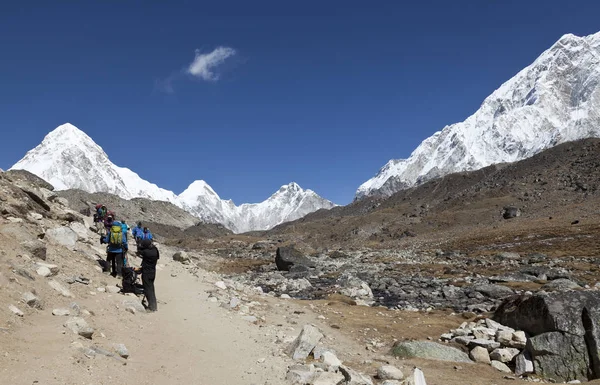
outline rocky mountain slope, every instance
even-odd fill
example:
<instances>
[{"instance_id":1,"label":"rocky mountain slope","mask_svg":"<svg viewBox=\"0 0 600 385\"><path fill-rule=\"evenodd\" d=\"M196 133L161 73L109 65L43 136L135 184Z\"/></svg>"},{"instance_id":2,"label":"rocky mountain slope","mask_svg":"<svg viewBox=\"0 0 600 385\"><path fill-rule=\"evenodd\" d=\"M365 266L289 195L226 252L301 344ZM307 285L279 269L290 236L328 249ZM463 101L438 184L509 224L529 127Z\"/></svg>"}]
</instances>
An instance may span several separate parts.
<instances>
[{"instance_id":1,"label":"rocky mountain slope","mask_svg":"<svg viewBox=\"0 0 600 385\"><path fill-rule=\"evenodd\" d=\"M528 158L543 150L564 142L600 136L600 33L580 38L570 34L564 36L530 65L521 71L486 98L478 111L463 122L447 126L422 142L407 159L391 160L381 169L377 175L360 186L356 194L357 200L372 195L388 196L398 191L454 172L475 170L497 163L512 162Z\"/></svg>"},{"instance_id":2,"label":"rocky mountain slope","mask_svg":"<svg viewBox=\"0 0 600 385\"><path fill-rule=\"evenodd\" d=\"M47 135L40 145L29 151L11 170L27 170L49 182L58 190L76 189L92 193L110 193L125 199L140 198L169 202L184 209L203 221L209 223L219 223L236 232L244 232L252 230L265 230L284 222L297 219L309 213L323 208L328 209L334 207L333 203L319 196L311 190L304 190L294 183L284 186L263 203L236 206L231 200L222 200L207 183L201 180L193 182L184 192L179 195L146 181L129 169L117 166L110 161L106 153L90 137L73 125L68 123L58 127Z\"/></svg>"}]
</instances>

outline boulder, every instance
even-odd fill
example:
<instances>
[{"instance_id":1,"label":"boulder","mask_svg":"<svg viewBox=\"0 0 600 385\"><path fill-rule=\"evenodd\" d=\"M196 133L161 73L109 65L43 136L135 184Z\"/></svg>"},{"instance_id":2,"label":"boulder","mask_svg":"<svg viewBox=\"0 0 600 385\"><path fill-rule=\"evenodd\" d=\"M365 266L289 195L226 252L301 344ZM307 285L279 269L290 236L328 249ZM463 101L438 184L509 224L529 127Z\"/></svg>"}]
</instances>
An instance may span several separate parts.
<instances>
[{"instance_id":1,"label":"boulder","mask_svg":"<svg viewBox=\"0 0 600 385\"><path fill-rule=\"evenodd\" d=\"M521 215L521 211L519 208L512 206L508 206L503 208L503 210L502 215L504 219L509 219L518 217Z\"/></svg>"},{"instance_id":2,"label":"boulder","mask_svg":"<svg viewBox=\"0 0 600 385\"><path fill-rule=\"evenodd\" d=\"M46 245L43 241L37 240L29 240L31 241L26 241L21 244L25 250L31 254L32 256L41 260L46 260L46 256L47 250Z\"/></svg>"},{"instance_id":3,"label":"boulder","mask_svg":"<svg viewBox=\"0 0 600 385\"><path fill-rule=\"evenodd\" d=\"M490 359L490 355L487 349L483 347L477 346L470 351L469 355L471 359L476 362L490 364L491 360Z\"/></svg>"},{"instance_id":4,"label":"boulder","mask_svg":"<svg viewBox=\"0 0 600 385\"><path fill-rule=\"evenodd\" d=\"M55 290L65 297L74 297L74 295L67 289L58 282L54 280L50 280L52 281L48 281L49 286L50 286Z\"/></svg>"},{"instance_id":5,"label":"boulder","mask_svg":"<svg viewBox=\"0 0 600 385\"><path fill-rule=\"evenodd\" d=\"M549 282L542 286L541 290L552 291L564 291L568 290L581 289L580 285L573 281L565 278L558 278L560 279L553 280Z\"/></svg>"},{"instance_id":6,"label":"boulder","mask_svg":"<svg viewBox=\"0 0 600 385\"><path fill-rule=\"evenodd\" d=\"M305 325L299 335L294 341L288 348L286 352L292 359L297 360L305 360L312 351L323 337L324 337L318 328L312 325Z\"/></svg>"},{"instance_id":7,"label":"boulder","mask_svg":"<svg viewBox=\"0 0 600 385\"><path fill-rule=\"evenodd\" d=\"M47 230L45 238L51 243L61 245L70 249L74 249L76 243L78 239L77 233L70 228L65 226L61 226L63 227L59 227Z\"/></svg>"},{"instance_id":8,"label":"boulder","mask_svg":"<svg viewBox=\"0 0 600 385\"><path fill-rule=\"evenodd\" d=\"M491 366L499 371L506 373L512 373L511 369L505 364L499 361L491 361Z\"/></svg>"},{"instance_id":9,"label":"boulder","mask_svg":"<svg viewBox=\"0 0 600 385\"><path fill-rule=\"evenodd\" d=\"M534 372L534 366L532 361L531 356L528 351L524 351L515 358L515 375L520 376L524 374L529 374Z\"/></svg>"},{"instance_id":10,"label":"boulder","mask_svg":"<svg viewBox=\"0 0 600 385\"><path fill-rule=\"evenodd\" d=\"M41 276L46 277L56 275L60 270L58 266L56 265L39 262L36 262L36 273Z\"/></svg>"},{"instance_id":11,"label":"boulder","mask_svg":"<svg viewBox=\"0 0 600 385\"><path fill-rule=\"evenodd\" d=\"M70 222L69 226L77 235L79 240L84 241L89 239L88 229L85 225L78 222Z\"/></svg>"},{"instance_id":12,"label":"boulder","mask_svg":"<svg viewBox=\"0 0 600 385\"><path fill-rule=\"evenodd\" d=\"M294 365L289 368L286 376L286 380L291 384L305 385L311 383L316 374L315 368L313 364L309 365Z\"/></svg>"},{"instance_id":13,"label":"boulder","mask_svg":"<svg viewBox=\"0 0 600 385\"><path fill-rule=\"evenodd\" d=\"M91 339L94 332L94 329L90 327L84 319L80 317L72 317L65 322L64 326L75 334L77 334L85 338Z\"/></svg>"},{"instance_id":14,"label":"boulder","mask_svg":"<svg viewBox=\"0 0 600 385\"><path fill-rule=\"evenodd\" d=\"M493 284L478 284L471 287L472 290L480 293L487 297L495 299L499 299L504 298L510 296L514 294L513 290L505 286Z\"/></svg>"},{"instance_id":15,"label":"boulder","mask_svg":"<svg viewBox=\"0 0 600 385\"><path fill-rule=\"evenodd\" d=\"M349 255L343 252L337 250L335 251L334 251L329 254L329 258L334 259L345 259L349 258Z\"/></svg>"},{"instance_id":16,"label":"boulder","mask_svg":"<svg viewBox=\"0 0 600 385\"><path fill-rule=\"evenodd\" d=\"M412 374L407 378L403 384L406 385L426 385L424 374L421 369L417 368L415 368Z\"/></svg>"},{"instance_id":17,"label":"boulder","mask_svg":"<svg viewBox=\"0 0 600 385\"><path fill-rule=\"evenodd\" d=\"M345 378L342 374L338 373L330 372L321 372L316 374L311 383L313 385L341 385L345 383Z\"/></svg>"},{"instance_id":18,"label":"boulder","mask_svg":"<svg viewBox=\"0 0 600 385\"><path fill-rule=\"evenodd\" d=\"M26 292L22 294L22 298L23 302L27 304L30 307L38 309L43 309L43 306L40 300L37 296L30 292Z\"/></svg>"},{"instance_id":19,"label":"boulder","mask_svg":"<svg viewBox=\"0 0 600 385\"><path fill-rule=\"evenodd\" d=\"M588 380L600 378L600 304L600 299L595 292L581 291L570 291L514 296L504 301L495 312L494 319L502 324L521 330L525 333L513 332L513 341L522 343L526 332L530 336L526 341L526 351L531 357L536 374L559 381Z\"/></svg>"},{"instance_id":20,"label":"boulder","mask_svg":"<svg viewBox=\"0 0 600 385\"><path fill-rule=\"evenodd\" d=\"M342 364L342 362L333 352L329 351L324 351L321 355L321 359L322 361L330 371L337 371Z\"/></svg>"},{"instance_id":21,"label":"boulder","mask_svg":"<svg viewBox=\"0 0 600 385\"><path fill-rule=\"evenodd\" d=\"M143 313L147 312L145 308L139 300L135 299L127 299L122 302L122 303L126 310L131 309L135 310L131 313L135 315L135 312L139 312Z\"/></svg>"},{"instance_id":22,"label":"boulder","mask_svg":"<svg viewBox=\"0 0 600 385\"><path fill-rule=\"evenodd\" d=\"M356 371L348 367L344 366L340 366L339 370L344 377L346 381L346 385L374 385L370 377Z\"/></svg>"},{"instance_id":23,"label":"boulder","mask_svg":"<svg viewBox=\"0 0 600 385\"><path fill-rule=\"evenodd\" d=\"M392 355L402 358L418 358L433 359L445 361L455 362L472 363L467 354L453 347L439 344L434 342L426 341L406 341L396 343L392 351Z\"/></svg>"},{"instance_id":24,"label":"boulder","mask_svg":"<svg viewBox=\"0 0 600 385\"><path fill-rule=\"evenodd\" d=\"M497 348L498 348L502 345L500 343L492 340L484 339L475 339L469 341L467 346L471 348L478 346L478 347L482 347L486 349L490 352Z\"/></svg>"},{"instance_id":25,"label":"boulder","mask_svg":"<svg viewBox=\"0 0 600 385\"><path fill-rule=\"evenodd\" d=\"M378 368L377 373L377 377L381 380L401 380L405 377L402 371L396 367L391 365L383 365Z\"/></svg>"},{"instance_id":26,"label":"boulder","mask_svg":"<svg viewBox=\"0 0 600 385\"><path fill-rule=\"evenodd\" d=\"M188 263L190 262L190 258L188 254L184 251L177 251L173 256L173 260L182 263Z\"/></svg>"},{"instance_id":27,"label":"boulder","mask_svg":"<svg viewBox=\"0 0 600 385\"><path fill-rule=\"evenodd\" d=\"M283 246L277 248L275 262L278 270L283 271L289 271L292 266L297 265L303 265L309 267L315 267L315 264L302 253L293 246Z\"/></svg>"},{"instance_id":28,"label":"boulder","mask_svg":"<svg viewBox=\"0 0 600 385\"><path fill-rule=\"evenodd\" d=\"M514 348L498 348L491 352L489 356L492 360L494 360L499 361L504 363L508 363L512 361L520 352L518 349Z\"/></svg>"},{"instance_id":29,"label":"boulder","mask_svg":"<svg viewBox=\"0 0 600 385\"><path fill-rule=\"evenodd\" d=\"M337 284L342 288L339 290L340 294L347 296L351 298L356 299L373 300L373 293L371 289L368 284L360 279L349 274L344 274L337 280Z\"/></svg>"}]
</instances>

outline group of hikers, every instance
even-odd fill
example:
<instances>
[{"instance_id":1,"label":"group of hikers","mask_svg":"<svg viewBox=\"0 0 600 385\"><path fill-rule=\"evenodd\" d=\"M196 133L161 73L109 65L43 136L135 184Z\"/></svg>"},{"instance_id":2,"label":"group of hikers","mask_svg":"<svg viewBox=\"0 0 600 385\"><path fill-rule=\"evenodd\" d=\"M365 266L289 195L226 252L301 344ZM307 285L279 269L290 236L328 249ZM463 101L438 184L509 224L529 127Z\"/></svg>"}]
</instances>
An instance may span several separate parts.
<instances>
[{"instance_id":1,"label":"group of hikers","mask_svg":"<svg viewBox=\"0 0 600 385\"><path fill-rule=\"evenodd\" d=\"M112 276L122 278L122 291L128 293L143 294L147 301L147 311L157 311L157 304L154 286L156 274L156 265L160 256L159 251L154 244L152 234L147 227L143 227L141 221L130 231L137 246L135 255L142 258L141 268L134 268L128 259L129 246L128 241L129 227L124 220L117 220L115 213L108 210L105 205L97 204L94 216L94 221L100 234L100 244L107 244L107 257L103 272L110 272ZM142 285L137 283L138 273L142 276Z\"/></svg>"}]
</instances>

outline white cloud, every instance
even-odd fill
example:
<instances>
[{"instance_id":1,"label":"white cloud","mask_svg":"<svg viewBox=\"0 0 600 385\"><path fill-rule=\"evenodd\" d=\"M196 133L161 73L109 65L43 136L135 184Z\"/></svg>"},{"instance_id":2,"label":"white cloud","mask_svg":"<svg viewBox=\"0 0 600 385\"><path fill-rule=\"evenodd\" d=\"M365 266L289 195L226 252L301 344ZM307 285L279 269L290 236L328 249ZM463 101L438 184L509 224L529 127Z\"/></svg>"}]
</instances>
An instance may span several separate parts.
<instances>
[{"instance_id":1,"label":"white cloud","mask_svg":"<svg viewBox=\"0 0 600 385\"><path fill-rule=\"evenodd\" d=\"M226 47L218 47L210 53L202 53L197 49L194 61L190 64L187 70L187 73L197 77L206 81L216 81L219 79L219 75L216 71L217 67L223 63L228 58L235 55L236 51L232 48Z\"/></svg>"}]
</instances>

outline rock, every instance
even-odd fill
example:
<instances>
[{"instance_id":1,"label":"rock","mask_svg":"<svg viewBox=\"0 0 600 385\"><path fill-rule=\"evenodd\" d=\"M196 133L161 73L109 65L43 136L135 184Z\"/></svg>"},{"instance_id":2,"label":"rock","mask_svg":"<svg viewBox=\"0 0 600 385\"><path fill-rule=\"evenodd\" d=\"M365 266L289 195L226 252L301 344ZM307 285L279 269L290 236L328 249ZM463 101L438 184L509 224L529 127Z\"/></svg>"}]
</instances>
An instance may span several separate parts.
<instances>
[{"instance_id":1,"label":"rock","mask_svg":"<svg viewBox=\"0 0 600 385\"><path fill-rule=\"evenodd\" d=\"M36 265L37 266L36 273L41 276L44 277L52 276L58 274L60 270L58 266L56 265L37 262Z\"/></svg>"},{"instance_id":2,"label":"rock","mask_svg":"<svg viewBox=\"0 0 600 385\"><path fill-rule=\"evenodd\" d=\"M513 348L497 348L491 353L490 353L489 357L493 360L499 361L504 363L508 363L512 361L514 357L515 357L521 352L517 349Z\"/></svg>"},{"instance_id":3,"label":"rock","mask_svg":"<svg viewBox=\"0 0 600 385\"><path fill-rule=\"evenodd\" d=\"M381 385L401 385L403 384L399 381L393 380L386 380L382 382Z\"/></svg>"},{"instance_id":4,"label":"rock","mask_svg":"<svg viewBox=\"0 0 600 385\"><path fill-rule=\"evenodd\" d=\"M476 340L477 339L491 339L495 337L496 333L494 329L482 327L477 327L472 329L472 332Z\"/></svg>"},{"instance_id":5,"label":"rock","mask_svg":"<svg viewBox=\"0 0 600 385\"><path fill-rule=\"evenodd\" d=\"M491 329L503 331L508 331L512 332L516 331L512 328L503 325L489 318L486 318L485 321L487 327Z\"/></svg>"},{"instance_id":6,"label":"rock","mask_svg":"<svg viewBox=\"0 0 600 385\"><path fill-rule=\"evenodd\" d=\"M71 330L75 334L77 334L85 338L91 339L94 332L94 329L90 327L84 319L80 317L73 317L66 321L64 325L67 329Z\"/></svg>"},{"instance_id":7,"label":"rock","mask_svg":"<svg viewBox=\"0 0 600 385\"><path fill-rule=\"evenodd\" d=\"M20 317L23 317L24 315L24 314L20 309L13 305L9 305L8 307L11 312Z\"/></svg>"},{"instance_id":8,"label":"rock","mask_svg":"<svg viewBox=\"0 0 600 385\"><path fill-rule=\"evenodd\" d=\"M79 236L71 228L64 226L61 227L59 227L47 230L45 238L51 243L64 246L70 249L74 249Z\"/></svg>"},{"instance_id":9,"label":"rock","mask_svg":"<svg viewBox=\"0 0 600 385\"><path fill-rule=\"evenodd\" d=\"M344 366L340 366L340 372L344 377L346 381L346 385L373 385L371 378L348 367Z\"/></svg>"},{"instance_id":10,"label":"rock","mask_svg":"<svg viewBox=\"0 0 600 385\"><path fill-rule=\"evenodd\" d=\"M600 373L600 351L595 347L600 346L600 300L594 291L568 291L516 296L504 301L495 312L494 319L502 324L524 331L513 333L513 342L522 343L526 333L530 336L526 343L526 350L530 353L536 374L559 381L582 380L595 378L594 373Z\"/></svg>"},{"instance_id":11,"label":"rock","mask_svg":"<svg viewBox=\"0 0 600 385\"><path fill-rule=\"evenodd\" d=\"M549 282L542 286L541 290L552 291L564 291L568 290L581 289L580 285L568 279L564 278L560 278Z\"/></svg>"},{"instance_id":12,"label":"rock","mask_svg":"<svg viewBox=\"0 0 600 385\"><path fill-rule=\"evenodd\" d=\"M507 331L498 331L496 335L496 341L500 343L503 346L509 346L512 344L513 332Z\"/></svg>"},{"instance_id":13,"label":"rock","mask_svg":"<svg viewBox=\"0 0 600 385\"><path fill-rule=\"evenodd\" d=\"M519 376L530 373L534 373L534 366L532 361L531 356L528 351L524 351L515 358L515 375Z\"/></svg>"},{"instance_id":14,"label":"rock","mask_svg":"<svg viewBox=\"0 0 600 385\"><path fill-rule=\"evenodd\" d=\"M485 348L490 352L497 348L498 348L502 345L500 343L492 340L482 339L473 339L475 340L470 340L467 346L471 348L477 346Z\"/></svg>"},{"instance_id":15,"label":"rock","mask_svg":"<svg viewBox=\"0 0 600 385\"><path fill-rule=\"evenodd\" d=\"M37 296L30 292L25 292L26 293L23 293L21 299L22 297L23 302L27 304L30 307L38 309L43 309L42 303L41 302Z\"/></svg>"},{"instance_id":16,"label":"rock","mask_svg":"<svg viewBox=\"0 0 600 385\"><path fill-rule=\"evenodd\" d=\"M53 309L52 314L55 316L68 316L70 315L70 311L67 309L63 309L59 308L57 309Z\"/></svg>"},{"instance_id":17,"label":"rock","mask_svg":"<svg viewBox=\"0 0 600 385\"><path fill-rule=\"evenodd\" d=\"M129 353L125 345L123 344L115 344L114 347L115 350L119 356L126 359L129 357Z\"/></svg>"},{"instance_id":18,"label":"rock","mask_svg":"<svg viewBox=\"0 0 600 385\"><path fill-rule=\"evenodd\" d=\"M525 348L527 342L527 338L524 331L517 331L512 334L512 340L509 344L509 346L516 348L521 348L519 349Z\"/></svg>"},{"instance_id":19,"label":"rock","mask_svg":"<svg viewBox=\"0 0 600 385\"><path fill-rule=\"evenodd\" d=\"M453 342L455 342L461 345L467 346L472 339L473 341L474 337L472 336L459 336L461 337L456 337L451 340Z\"/></svg>"},{"instance_id":20,"label":"rock","mask_svg":"<svg viewBox=\"0 0 600 385\"><path fill-rule=\"evenodd\" d=\"M493 284L480 284L478 285L473 285L471 288L472 290L480 293L487 297L495 299L501 299L510 296L514 294L513 290L505 286Z\"/></svg>"},{"instance_id":21,"label":"rock","mask_svg":"<svg viewBox=\"0 0 600 385\"><path fill-rule=\"evenodd\" d=\"M105 291L106 289L106 292L114 294L118 293L122 290L118 287L116 286L106 286Z\"/></svg>"},{"instance_id":22,"label":"rock","mask_svg":"<svg viewBox=\"0 0 600 385\"><path fill-rule=\"evenodd\" d=\"M286 352L292 359L297 360L305 360L319 342L324 336L319 329L312 325L305 325L299 335L295 340L288 348Z\"/></svg>"},{"instance_id":23,"label":"rock","mask_svg":"<svg viewBox=\"0 0 600 385\"><path fill-rule=\"evenodd\" d=\"M511 369L505 364L499 361L494 361L491 361L491 366L499 371L506 373L512 373Z\"/></svg>"},{"instance_id":24,"label":"rock","mask_svg":"<svg viewBox=\"0 0 600 385\"><path fill-rule=\"evenodd\" d=\"M298 250L293 246L283 246L277 248L275 262L278 270L283 271L289 271L292 266L297 265L303 265L309 267L315 267L315 264L309 259L303 255L303 253Z\"/></svg>"},{"instance_id":25,"label":"rock","mask_svg":"<svg viewBox=\"0 0 600 385\"><path fill-rule=\"evenodd\" d=\"M58 282L54 280L50 280L52 281L48 281L49 286L50 286L55 290L61 294L62 296L71 298L75 296L67 289Z\"/></svg>"},{"instance_id":26,"label":"rock","mask_svg":"<svg viewBox=\"0 0 600 385\"><path fill-rule=\"evenodd\" d=\"M241 300L239 298L235 297L231 298L231 299L229 303L229 306L231 309L235 309L236 308L241 304Z\"/></svg>"},{"instance_id":27,"label":"rock","mask_svg":"<svg viewBox=\"0 0 600 385\"><path fill-rule=\"evenodd\" d=\"M173 260L182 263L188 263L190 262L190 258L188 254L184 251L177 251L173 256Z\"/></svg>"},{"instance_id":28,"label":"rock","mask_svg":"<svg viewBox=\"0 0 600 385\"><path fill-rule=\"evenodd\" d=\"M68 207L69 206L69 202L66 198L57 196L53 197L55 198L51 198L51 201L60 205L64 207Z\"/></svg>"},{"instance_id":29,"label":"rock","mask_svg":"<svg viewBox=\"0 0 600 385\"><path fill-rule=\"evenodd\" d=\"M22 247L34 257L41 260L46 260L47 247L45 243L39 240L32 240L21 243Z\"/></svg>"},{"instance_id":30,"label":"rock","mask_svg":"<svg viewBox=\"0 0 600 385\"><path fill-rule=\"evenodd\" d=\"M480 346L476 346L470 351L469 355L473 361L480 363L484 363L488 364L491 362L490 358L490 354L486 348Z\"/></svg>"},{"instance_id":31,"label":"rock","mask_svg":"<svg viewBox=\"0 0 600 385\"><path fill-rule=\"evenodd\" d=\"M338 373L328 372L321 372L316 374L316 375L311 383L313 385L341 385L345 382L345 378L342 374Z\"/></svg>"},{"instance_id":32,"label":"rock","mask_svg":"<svg viewBox=\"0 0 600 385\"><path fill-rule=\"evenodd\" d=\"M377 377L381 380L401 380L405 377L402 371L394 366L390 365L383 365L378 368L377 373Z\"/></svg>"},{"instance_id":33,"label":"rock","mask_svg":"<svg viewBox=\"0 0 600 385\"><path fill-rule=\"evenodd\" d=\"M337 251L334 251L329 254L329 258L334 259L345 259L349 258L349 255L340 251L336 250Z\"/></svg>"},{"instance_id":34,"label":"rock","mask_svg":"<svg viewBox=\"0 0 600 385\"><path fill-rule=\"evenodd\" d=\"M340 294L345 295L349 297L354 299L359 298L357 299L373 300L373 293L371 289L367 283L349 274L344 274L338 279L336 283L341 287Z\"/></svg>"},{"instance_id":35,"label":"rock","mask_svg":"<svg viewBox=\"0 0 600 385\"><path fill-rule=\"evenodd\" d=\"M282 299L291 299L291 297L287 294L281 294L280 297Z\"/></svg>"},{"instance_id":36,"label":"rock","mask_svg":"<svg viewBox=\"0 0 600 385\"><path fill-rule=\"evenodd\" d=\"M224 290L228 289L227 288L226 284L222 281L216 281L214 285L218 288Z\"/></svg>"},{"instance_id":37,"label":"rock","mask_svg":"<svg viewBox=\"0 0 600 385\"><path fill-rule=\"evenodd\" d=\"M32 221L40 221L43 219L43 215L40 214L36 212L31 212L26 216Z\"/></svg>"},{"instance_id":38,"label":"rock","mask_svg":"<svg viewBox=\"0 0 600 385\"><path fill-rule=\"evenodd\" d=\"M125 308L126 311L134 315L136 314L136 309L133 307L131 306L129 306Z\"/></svg>"},{"instance_id":39,"label":"rock","mask_svg":"<svg viewBox=\"0 0 600 385\"><path fill-rule=\"evenodd\" d=\"M75 302L72 302L69 306L75 316L79 316L81 313L81 309L79 305Z\"/></svg>"},{"instance_id":40,"label":"rock","mask_svg":"<svg viewBox=\"0 0 600 385\"><path fill-rule=\"evenodd\" d=\"M78 222L70 222L69 226L77 235L79 240L84 241L89 239L89 236L88 231L85 225Z\"/></svg>"},{"instance_id":41,"label":"rock","mask_svg":"<svg viewBox=\"0 0 600 385\"><path fill-rule=\"evenodd\" d=\"M254 316L250 315L245 315L247 316L243 316L240 318L248 322L252 323L256 323L258 322L258 318Z\"/></svg>"},{"instance_id":42,"label":"rock","mask_svg":"<svg viewBox=\"0 0 600 385\"><path fill-rule=\"evenodd\" d=\"M324 351L321 355L321 360L330 370L331 371L337 371L342 364L342 361L338 359L338 358L335 354L330 351Z\"/></svg>"},{"instance_id":43,"label":"rock","mask_svg":"<svg viewBox=\"0 0 600 385\"><path fill-rule=\"evenodd\" d=\"M509 219L518 217L521 215L521 211L519 208L512 206L508 206L503 208L503 210L502 215L504 219Z\"/></svg>"},{"instance_id":44,"label":"rock","mask_svg":"<svg viewBox=\"0 0 600 385\"><path fill-rule=\"evenodd\" d=\"M140 301L136 299L127 299L122 302L122 303L125 309L128 310L128 308L132 308L134 311L133 315L136 312L144 313L147 311L146 310Z\"/></svg>"},{"instance_id":45,"label":"rock","mask_svg":"<svg viewBox=\"0 0 600 385\"><path fill-rule=\"evenodd\" d=\"M424 341L409 341L405 342L397 342L392 351L392 355L402 358L418 358L433 359L445 361L470 363L472 362L465 353L453 347L439 344L434 342Z\"/></svg>"},{"instance_id":46,"label":"rock","mask_svg":"<svg viewBox=\"0 0 600 385\"><path fill-rule=\"evenodd\" d=\"M303 385L311 383L316 374L314 365L294 365L289 368L286 376L286 380L293 384Z\"/></svg>"}]
</instances>

